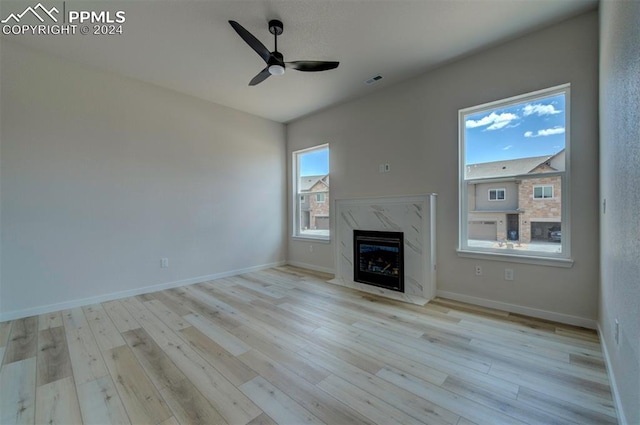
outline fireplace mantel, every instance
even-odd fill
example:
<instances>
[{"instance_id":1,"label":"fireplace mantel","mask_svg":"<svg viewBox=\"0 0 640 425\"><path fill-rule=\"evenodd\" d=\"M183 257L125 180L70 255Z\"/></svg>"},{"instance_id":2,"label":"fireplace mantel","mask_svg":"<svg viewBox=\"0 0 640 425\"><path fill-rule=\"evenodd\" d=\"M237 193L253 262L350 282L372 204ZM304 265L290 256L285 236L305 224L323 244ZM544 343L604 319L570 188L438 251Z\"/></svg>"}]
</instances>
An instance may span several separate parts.
<instances>
[{"instance_id":1,"label":"fireplace mantel","mask_svg":"<svg viewBox=\"0 0 640 425\"><path fill-rule=\"evenodd\" d=\"M335 278L329 282L336 284L398 300L423 305L435 296L435 216L436 194L423 195L371 198L339 199L335 201L335 239L336 269ZM353 236L354 229L359 230L404 232L404 293L361 283L354 281Z\"/></svg>"}]
</instances>

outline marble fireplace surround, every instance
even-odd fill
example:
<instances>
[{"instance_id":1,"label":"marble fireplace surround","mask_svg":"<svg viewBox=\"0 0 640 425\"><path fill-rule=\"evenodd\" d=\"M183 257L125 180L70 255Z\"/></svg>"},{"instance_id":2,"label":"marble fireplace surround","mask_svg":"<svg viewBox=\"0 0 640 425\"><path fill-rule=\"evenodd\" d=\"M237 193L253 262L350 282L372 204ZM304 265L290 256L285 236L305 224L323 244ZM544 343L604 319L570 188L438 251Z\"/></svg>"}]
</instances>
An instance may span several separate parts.
<instances>
[{"instance_id":1,"label":"marble fireplace surround","mask_svg":"<svg viewBox=\"0 0 640 425\"><path fill-rule=\"evenodd\" d=\"M389 298L420 305L424 305L435 296L435 216L436 194L371 198L338 199L335 203L335 245L335 278L328 282ZM353 229L363 230L404 232L404 293L354 281L353 256Z\"/></svg>"}]
</instances>

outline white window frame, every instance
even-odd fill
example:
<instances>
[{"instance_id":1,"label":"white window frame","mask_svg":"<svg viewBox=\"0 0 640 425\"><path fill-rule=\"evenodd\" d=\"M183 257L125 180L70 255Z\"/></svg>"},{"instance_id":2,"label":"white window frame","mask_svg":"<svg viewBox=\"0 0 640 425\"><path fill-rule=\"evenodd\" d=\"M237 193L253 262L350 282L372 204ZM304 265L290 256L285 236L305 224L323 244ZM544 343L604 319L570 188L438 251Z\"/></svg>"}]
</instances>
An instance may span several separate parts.
<instances>
[{"instance_id":1,"label":"white window frame","mask_svg":"<svg viewBox=\"0 0 640 425\"><path fill-rule=\"evenodd\" d=\"M459 240L457 252L461 257L482 259L563 267L570 267L574 264L571 255L571 232L570 217L571 208L569 191L571 174L570 161L570 115L570 85L569 83L476 106L460 109L458 114L459 134ZM562 208L561 215L562 237L560 253L550 253L538 251L531 252L469 246L468 241L468 217L469 211L467 191L467 184L472 180L465 180L465 116L502 108L515 104L529 102L563 93L565 97L565 171L552 173L539 173L516 176L499 179L478 179L477 181L498 183L503 181L544 177L561 176Z\"/></svg>"},{"instance_id":2,"label":"white window frame","mask_svg":"<svg viewBox=\"0 0 640 425\"><path fill-rule=\"evenodd\" d=\"M312 152L326 149L329 150L329 143L315 146L308 148L295 151L292 152L292 197L293 201L292 222L292 239L310 240L329 243L331 239L331 231L330 229L327 235L320 235L302 234L300 230L300 205L302 202L301 197L314 194L312 192L303 194L299 192L298 186L300 179L300 156ZM331 205L329 205L329 219L331 216ZM324 194L326 200L326 194L331 192L329 188ZM329 176L330 174L330 158L329 160Z\"/></svg>"},{"instance_id":3,"label":"white window frame","mask_svg":"<svg viewBox=\"0 0 640 425\"><path fill-rule=\"evenodd\" d=\"M492 189L488 189L488 201L492 202L501 201L506 201L506 188L490 188ZM496 195L495 199L491 199L491 193L492 191L496 192ZM502 191L503 196L502 199L498 198L498 191Z\"/></svg>"},{"instance_id":4,"label":"white window frame","mask_svg":"<svg viewBox=\"0 0 640 425\"><path fill-rule=\"evenodd\" d=\"M326 199L326 193L324 192L319 192L321 193L316 193L316 203L325 203ZM319 198L321 197L322 199Z\"/></svg>"},{"instance_id":5,"label":"white window frame","mask_svg":"<svg viewBox=\"0 0 640 425\"><path fill-rule=\"evenodd\" d=\"M534 185L533 188L533 193L532 195L534 200L545 200L554 199L555 195L554 190L554 186L552 185ZM536 188L541 188L542 190L542 197L537 197L535 196L535 192ZM545 197L544 194L545 188L550 188L551 190L551 196L549 197Z\"/></svg>"}]
</instances>

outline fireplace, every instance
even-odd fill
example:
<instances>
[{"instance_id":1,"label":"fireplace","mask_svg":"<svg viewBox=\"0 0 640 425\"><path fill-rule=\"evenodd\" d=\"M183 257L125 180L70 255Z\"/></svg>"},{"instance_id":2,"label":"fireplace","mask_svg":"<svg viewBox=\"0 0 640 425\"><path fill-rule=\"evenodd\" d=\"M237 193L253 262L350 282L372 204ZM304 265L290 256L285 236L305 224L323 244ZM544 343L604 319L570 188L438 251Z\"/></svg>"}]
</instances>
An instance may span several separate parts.
<instances>
[{"instance_id":1,"label":"fireplace","mask_svg":"<svg viewBox=\"0 0 640 425\"><path fill-rule=\"evenodd\" d=\"M354 281L376 286L404 293L404 237L403 232L353 230L354 241L353 245L354 251L353 259L354 271Z\"/></svg>"}]
</instances>

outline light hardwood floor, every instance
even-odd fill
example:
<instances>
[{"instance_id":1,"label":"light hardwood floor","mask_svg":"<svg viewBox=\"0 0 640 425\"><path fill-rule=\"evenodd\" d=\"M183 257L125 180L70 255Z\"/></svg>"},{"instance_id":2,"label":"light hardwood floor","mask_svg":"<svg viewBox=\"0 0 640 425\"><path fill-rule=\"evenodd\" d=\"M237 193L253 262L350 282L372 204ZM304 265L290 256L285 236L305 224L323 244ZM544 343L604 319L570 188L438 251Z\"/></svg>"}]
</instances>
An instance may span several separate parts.
<instances>
[{"instance_id":1,"label":"light hardwood floor","mask_svg":"<svg viewBox=\"0 0 640 425\"><path fill-rule=\"evenodd\" d=\"M199 284L0 324L0 423L73 424L323 424L538 424L617 424L610 388L597 335L592 331L439 299L423 307L397 302L324 283L330 277L290 267L282 267Z\"/></svg>"}]
</instances>

